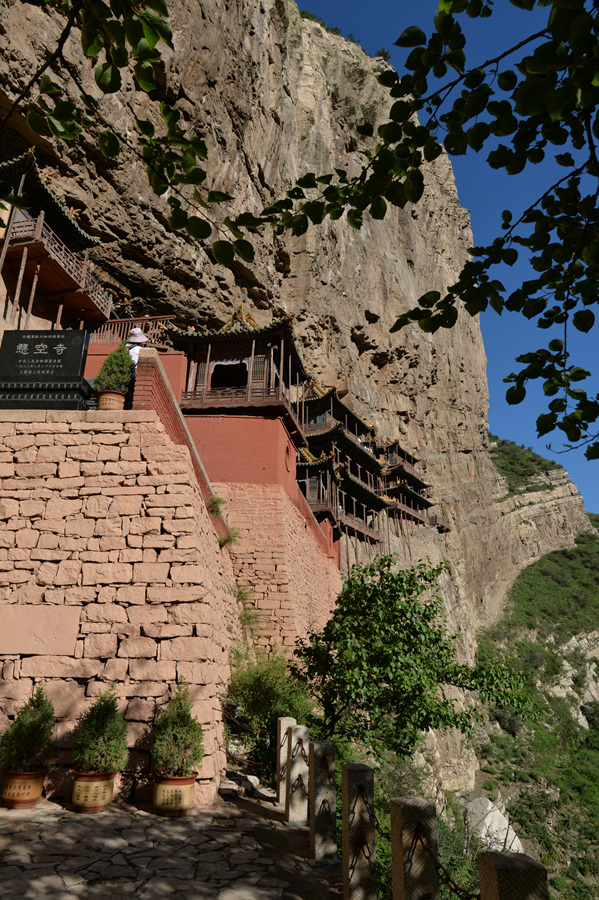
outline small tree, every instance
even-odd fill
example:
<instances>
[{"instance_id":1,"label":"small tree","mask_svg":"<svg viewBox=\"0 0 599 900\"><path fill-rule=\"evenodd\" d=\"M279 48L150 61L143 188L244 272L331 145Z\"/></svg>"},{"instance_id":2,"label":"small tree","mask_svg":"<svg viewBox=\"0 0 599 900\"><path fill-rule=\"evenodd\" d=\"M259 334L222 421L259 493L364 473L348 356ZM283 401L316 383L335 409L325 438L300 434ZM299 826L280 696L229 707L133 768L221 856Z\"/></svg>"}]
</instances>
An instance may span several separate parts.
<instances>
[{"instance_id":1,"label":"small tree","mask_svg":"<svg viewBox=\"0 0 599 900\"><path fill-rule=\"evenodd\" d=\"M323 711L322 733L331 738L349 737L376 748L388 748L403 756L412 752L422 732L432 728L455 727L468 734L479 714L471 703L464 704L442 696L442 686L452 686L475 692L500 704L515 707L524 714L532 712L532 704L524 692L519 676L504 666L473 667L457 662L455 648L446 630L441 598L429 595L439 576L449 568L445 562L433 566L428 560L406 570L396 569L394 556L384 556L369 565L356 565L345 582L332 617L322 630L299 642L295 653L302 665L293 667L294 674L303 680Z\"/></svg>"},{"instance_id":2,"label":"small tree","mask_svg":"<svg viewBox=\"0 0 599 900\"><path fill-rule=\"evenodd\" d=\"M90 708L80 720L79 733L74 745L73 754L75 766L83 773L108 773L122 770L126 764L128 752L125 719L118 709L118 700L113 685L109 690L100 693Z\"/></svg>"},{"instance_id":3,"label":"small tree","mask_svg":"<svg viewBox=\"0 0 599 900\"><path fill-rule=\"evenodd\" d=\"M7 729L0 740L0 767L5 770L19 772L37 772L45 769L57 752L57 745L54 739L55 714L53 704L48 697L42 684L38 684L34 694L19 711L14 721Z\"/></svg>"},{"instance_id":4,"label":"small tree","mask_svg":"<svg viewBox=\"0 0 599 900\"><path fill-rule=\"evenodd\" d=\"M124 394L128 392L133 372L134 364L127 350L123 341L118 349L108 355L94 381L95 392L109 391Z\"/></svg>"},{"instance_id":5,"label":"small tree","mask_svg":"<svg viewBox=\"0 0 599 900\"><path fill-rule=\"evenodd\" d=\"M204 756L203 731L197 718L192 714L187 682L182 678L176 687L175 693L155 722L154 731L154 742L152 752L152 769L156 775L182 776L191 776Z\"/></svg>"}]
</instances>

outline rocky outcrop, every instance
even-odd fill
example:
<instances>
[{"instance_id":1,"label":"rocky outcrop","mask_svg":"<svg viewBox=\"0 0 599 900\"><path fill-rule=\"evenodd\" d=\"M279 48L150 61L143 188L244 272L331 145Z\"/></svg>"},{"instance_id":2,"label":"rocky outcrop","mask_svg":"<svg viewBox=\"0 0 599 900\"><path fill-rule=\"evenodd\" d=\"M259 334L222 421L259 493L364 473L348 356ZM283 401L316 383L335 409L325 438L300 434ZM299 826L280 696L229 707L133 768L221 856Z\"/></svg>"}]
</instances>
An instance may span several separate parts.
<instances>
[{"instance_id":1,"label":"rocky outcrop","mask_svg":"<svg viewBox=\"0 0 599 900\"><path fill-rule=\"evenodd\" d=\"M564 477L553 489L509 499L488 452L486 362L478 321L464 316L454 330L427 336L414 326L394 336L388 332L396 317L427 289L442 289L455 280L472 241L468 213L460 206L449 161L443 156L428 168L424 198L415 206L390 211L383 223L367 220L359 234L343 223L328 223L297 238L279 238L267 233L257 239L257 263L224 271L202 247L166 229L166 202L152 195L134 151L125 147L116 163L104 160L88 138L68 147L33 136L19 116L1 150L5 158L36 142L43 163L53 168L52 186L69 204L81 208L80 221L107 243L96 254L97 273L121 295L133 296L136 310L174 313L190 325L222 324L242 299L260 324L282 311L292 312L307 364L327 385L348 378L356 410L375 422L381 433L401 441L424 459L423 468L452 527L446 536L431 528L410 529L393 545L406 561L425 556L450 560L451 572L441 587L451 625L466 656L472 656L477 630L498 614L507 587L520 569L542 553L571 544L575 534L587 526L581 497ZM390 100L375 78L376 65L360 48L301 18L292 0L230 0L172 0L175 53L165 55L163 86L157 93L177 101L189 126L204 134L210 151L209 180L236 197L231 209L258 209L289 187L300 173L329 171L334 165L355 173L361 161L354 124L384 114ZM7 4L0 34L0 98L4 105L25 82L40 54L54 43L60 26L50 9L13 0ZM156 113L128 87L123 94L101 100L102 112L124 136L129 133L133 113L157 121ZM80 51L75 44L66 51L69 63L80 63ZM88 75L84 85L97 92Z\"/></svg>"}]
</instances>

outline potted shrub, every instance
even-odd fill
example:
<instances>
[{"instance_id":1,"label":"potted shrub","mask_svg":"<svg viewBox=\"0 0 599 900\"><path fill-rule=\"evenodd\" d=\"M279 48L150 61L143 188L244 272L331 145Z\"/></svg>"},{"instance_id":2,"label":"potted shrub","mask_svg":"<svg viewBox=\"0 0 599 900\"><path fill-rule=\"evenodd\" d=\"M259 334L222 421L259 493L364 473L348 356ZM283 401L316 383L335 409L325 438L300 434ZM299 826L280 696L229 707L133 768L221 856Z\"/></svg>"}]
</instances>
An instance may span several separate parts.
<instances>
[{"instance_id":1,"label":"potted shrub","mask_svg":"<svg viewBox=\"0 0 599 900\"><path fill-rule=\"evenodd\" d=\"M8 727L0 739L0 766L3 771L2 786L0 794L3 805L12 808L33 806L42 794L43 784L50 760L57 754L57 746L54 738L55 716L53 704L46 694L43 684L38 684L34 694L19 711L15 719Z\"/></svg>"},{"instance_id":2,"label":"potted shrub","mask_svg":"<svg viewBox=\"0 0 599 900\"><path fill-rule=\"evenodd\" d=\"M98 396L98 409L123 409L126 395L129 389L134 372L134 364L124 342L105 359L99 372L94 381L94 389Z\"/></svg>"},{"instance_id":3,"label":"potted shrub","mask_svg":"<svg viewBox=\"0 0 599 900\"><path fill-rule=\"evenodd\" d=\"M74 745L73 754L75 767L72 800L77 810L89 813L104 811L112 800L115 774L125 766L128 753L125 721L123 715L119 712L116 693L113 684L108 691L100 693L92 705L80 720L79 732Z\"/></svg>"},{"instance_id":4,"label":"potted shrub","mask_svg":"<svg viewBox=\"0 0 599 900\"><path fill-rule=\"evenodd\" d=\"M193 802L193 793L196 776L195 767L199 765L204 755L203 732L197 717L192 715L187 682L183 678L177 685L173 696L155 722L152 755L152 769L154 781L154 807L159 814L172 817L186 815Z\"/></svg>"}]
</instances>

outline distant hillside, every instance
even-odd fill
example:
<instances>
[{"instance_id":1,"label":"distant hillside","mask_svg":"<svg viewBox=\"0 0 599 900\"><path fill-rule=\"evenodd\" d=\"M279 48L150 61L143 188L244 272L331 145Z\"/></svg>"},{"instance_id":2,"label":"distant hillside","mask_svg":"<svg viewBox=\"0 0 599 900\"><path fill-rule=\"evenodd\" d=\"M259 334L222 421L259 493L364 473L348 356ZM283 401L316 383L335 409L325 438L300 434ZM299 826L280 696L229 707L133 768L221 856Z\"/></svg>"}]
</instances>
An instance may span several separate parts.
<instances>
[{"instance_id":1,"label":"distant hillside","mask_svg":"<svg viewBox=\"0 0 599 900\"><path fill-rule=\"evenodd\" d=\"M484 794L504 800L526 849L539 857L551 872L551 886L561 900L591 900L599 895L599 778L599 590L599 530L578 536L575 548L552 552L523 570L509 593L505 617L479 640L480 659L510 659L527 674L528 687L538 703L539 720L526 725L510 709L492 710L488 739L480 747ZM591 523L597 528L599 516L590 514Z\"/></svg>"},{"instance_id":2,"label":"distant hillside","mask_svg":"<svg viewBox=\"0 0 599 900\"><path fill-rule=\"evenodd\" d=\"M492 458L498 472L506 479L509 494L513 495L525 491L550 489L552 486L546 476L549 471L564 469L558 463L546 459L533 451L512 441L501 439L489 432L489 446Z\"/></svg>"}]
</instances>

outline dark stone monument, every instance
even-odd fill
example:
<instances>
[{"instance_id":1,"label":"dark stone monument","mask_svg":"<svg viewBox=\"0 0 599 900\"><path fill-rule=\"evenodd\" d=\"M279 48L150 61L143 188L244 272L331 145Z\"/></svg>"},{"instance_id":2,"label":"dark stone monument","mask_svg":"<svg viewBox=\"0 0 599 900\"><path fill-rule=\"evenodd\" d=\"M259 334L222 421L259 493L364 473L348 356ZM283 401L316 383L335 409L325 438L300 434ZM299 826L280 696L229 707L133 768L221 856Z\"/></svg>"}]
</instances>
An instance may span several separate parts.
<instances>
[{"instance_id":1,"label":"dark stone monument","mask_svg":"<svg viewBox=\"0 0 599 900\"><path fill-rule=\"evenodd\" d=\"M5 331L0 348L0 408L70 409L87 410L92 391L83 376L89 338L87 331Z\"/></svg>"}]
</instances>

